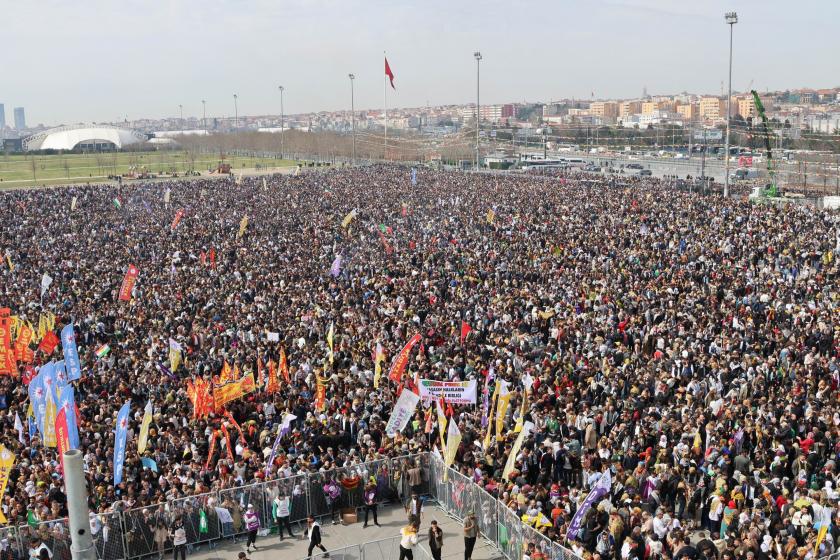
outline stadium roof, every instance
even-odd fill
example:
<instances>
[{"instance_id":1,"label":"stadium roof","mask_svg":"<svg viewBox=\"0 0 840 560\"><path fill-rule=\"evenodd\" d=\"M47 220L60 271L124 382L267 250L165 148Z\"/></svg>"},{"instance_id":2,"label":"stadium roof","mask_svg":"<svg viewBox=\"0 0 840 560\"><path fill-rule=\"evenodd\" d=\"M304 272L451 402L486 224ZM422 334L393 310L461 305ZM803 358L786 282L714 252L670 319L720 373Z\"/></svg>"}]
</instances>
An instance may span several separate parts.
<instances>
[{"instance_id":1,"label":"stadium roof","mask_svg":"<svg viewBox=\"0 0 840 560\"><path fill-rule=\"evenodd\" d=\"M51 129L38 133L23 140L23 149L27 151L48 150L71 150L80 144L98 144L109 143L120 149L128 145L146 141L146 136L138 131L107 125L70 125Z\"/></svg>"}]
</instances>

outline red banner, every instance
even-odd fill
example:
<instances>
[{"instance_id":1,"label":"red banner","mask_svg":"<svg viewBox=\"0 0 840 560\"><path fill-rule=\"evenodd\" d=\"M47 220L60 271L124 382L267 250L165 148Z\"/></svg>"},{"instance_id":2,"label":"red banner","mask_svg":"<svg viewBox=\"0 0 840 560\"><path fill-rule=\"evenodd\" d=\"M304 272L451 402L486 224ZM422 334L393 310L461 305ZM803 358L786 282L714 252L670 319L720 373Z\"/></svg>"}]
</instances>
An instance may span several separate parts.
<instances>
[{"instance_id":1,"label":"red banner","mask_svg":"<svg viewBox=\"0 0 840 560\"><path fill-rule=\"evenodd\" d=\"M214 387L213 392L213 398L215 407L217 411L221 410L227 403L240 398L256 390L256 386L253 373L248 373L240 378Z\"/></svg>"},{"instance_id":2,"label":"red banner","mask_svg":"<svg viewBox=\"0 0 840 560\"><path fill-rule=\"evenodd\" d=\"M184 209L179 209L175 216L171 225L171 231L175 231L179 224L185 213Z\"/></svg>"},{"instance_id":3,"label":"red banner","mask_svg":"<svg viewBox=\"0 0 840 560\"><path fill-rule=\"evenodd\" d=\"M139 271L133 264L130 264L124 277L122 285L119 292L119 301L129 301L131 298L131 293L135 284Z\"/></svg>"},{"instance_id":4,"label":"red banner","mask_svg":"<svg viewBox=\"0 0 840 560\"><path fill-rule=\"evenodd\" d=\"M34 337L34 331L26 324L21 322L20 326L18 330L18 335L15 344L15 353L18 362L30 364L34 361L34 353L29 347L30 344Z\"/></svg>"},{"instance_id":5,"label":"red banner","mask_svg":"<svg viewBox=\"0 0 840 560\"><path fill-rule=\"evenodd\" d=\"M0 311L0 374L11 375L17 371L14 352L11 346L11 320L9 308L2 308Z\"/></svg>"},{"instance_id":6,"label":"red banner","mask_svg":"<svg viewBox=\"0 0 840 560\"><path fill-rule=\"evenodd\" d=\"M209 449L206 463L204 469L207 470L209 466L215 451L216 440L217 436L217 431L213 430L210 437Z\"/></svg>"},{"instance_id":7,"label":"red banner","mask_svg":"<svg viewBox=\"0 0 840 560\"><path fill-rule=\"evenodd\" d=\"M57 446L57 452L60 458L61 467L61 471L63 474L63 458L64 452L70 450L70 443L66 415L66 408L62 406L55 420L55 431Z\"/></svg>"},{"instance_id":8,"label":"red banner","mask_svg":"<svg viewBox=\"0 0 840 560\"><path fill-rule=\"evenodd\" d=\"M279 390L279 384L277 374L277 370L273 360L269 360L268 367L268 375L267 382L265 386L265 392L268 394L272 394Z\"/></svg>"},{"instance_id":9,"label":"red banner","mask_svg":"<svg viewBox=\"0 0 840 560\"><path fill-rule=\"evenodd\" d=\"M233 463L233 451L231 445L231 441L229 433L226 426L222 423L221 427L225 440L226 447L228 459Z\"/></svg>"},{"instance_id":10,"label":"red banner","mask_svg":"<svg viewBox=\"0 0 840 560\"><path fill-rule=\"evenodd\" d=\"M409 341L395 358L389 371L388 378L397 383L401 380L403 374L407 366L410 354L414 346L421 340L421 335L416 333Z\"/></svg>"},{"instance_id":11,"label":"red banner","mask_svg":"<svg viewBox=\"0 0 840 560\"><path fill-rule=\"evenodd\" d=\"M57 335L56 335L51 331L47 331L44 337L41 341L37 349L42 352L48 356L52 353L59 343L60 341Z\"/></svg>"}]
</instances>

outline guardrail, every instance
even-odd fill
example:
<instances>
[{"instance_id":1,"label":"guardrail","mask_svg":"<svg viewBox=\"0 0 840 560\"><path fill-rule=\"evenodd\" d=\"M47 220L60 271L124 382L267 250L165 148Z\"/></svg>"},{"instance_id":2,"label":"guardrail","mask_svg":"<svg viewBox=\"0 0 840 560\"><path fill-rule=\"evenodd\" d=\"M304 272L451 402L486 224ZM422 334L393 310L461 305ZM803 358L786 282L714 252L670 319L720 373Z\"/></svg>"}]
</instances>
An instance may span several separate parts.
<instances>
[{"instance_id":1,"label":"guardrail","mask_svg":"<svg viewBox=\"0 0 840 560\"><path fill-rule=\"evenodd\" d=\"M92 518L91 529L98 560L134 559L163 554L172 549L168 533L176 519L182 521L186 532L188 551L206 544L212 548L225 539L235 540L246 532L242 516L248 505L253 505L259 517L263 531L273 532L279 528L272 514L274 499L279 496L290 497L290 524L302 533L306 518L311 515L317 518L340 515L343 508L357 509L362 507L364 487L372 476L376 482L378 503L397 501L404 504L410 499L411 491L406 474L407 470L419 462L424 477L419 492L430 494L428 453L366 462L320 473L310 473L176 499L144 507L97 514ZM24 559L29 557L29 547L32 537L37 536L50 548L53 560L71 560L69 523L66 517L32 524L0 528L0 540L5 540L3 550L10 550L12 558ZM340 494L333 500L323 487L330 479L337 483ZM383 560L394 556L382 556ZM375 560L378 556L367 556Z\"/></svg>"}]
</instances>

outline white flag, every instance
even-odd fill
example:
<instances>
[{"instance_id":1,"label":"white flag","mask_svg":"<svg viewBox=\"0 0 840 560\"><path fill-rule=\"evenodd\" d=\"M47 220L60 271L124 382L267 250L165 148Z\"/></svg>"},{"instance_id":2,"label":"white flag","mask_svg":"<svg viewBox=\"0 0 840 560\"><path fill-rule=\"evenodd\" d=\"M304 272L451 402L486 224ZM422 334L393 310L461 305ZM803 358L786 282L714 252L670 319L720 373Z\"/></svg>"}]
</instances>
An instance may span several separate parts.
<instances>
[{"instance_id":1,"label":"white flag","mask_svg":"<svg viewBox=\"0 0 840 560\"><path fill-rule=\"evenodd\" d=\"M171 196L171 190L168 188L167 188L164 195L164 203L168 204L170 202Z\"/></svg>"},{"instance_id":2,"label":"white flag","mask_svg":"<svg viewBox=\"0 0 840 560\"><path fill-rule=\"evenodd\" d=\"M77 196L73 196L71 203L71 212L75 210L77 203Z\"/></svg>"},{"instance_id":3,"label":"white flag","mask_svg":"<svg viewBox=\"0 0 840 560\"><path fill-rule=\"evenodd\" d=\"M51 285L54 279L46 273L44 273L41 280L41 298L43 298L50 285Z\"/></svg>"},{"instance_id":4,"label":"white flag","mask_svg":"<svg viewBox=\"0 0 840 560\"><path fill-rule=\"evenodd\" d=\"M18 433L18 438L21 444L25 445L24 432L24 427L18 413L16 411L15 415L15 419L14 426Z\"/></svg>"}]
</instances>

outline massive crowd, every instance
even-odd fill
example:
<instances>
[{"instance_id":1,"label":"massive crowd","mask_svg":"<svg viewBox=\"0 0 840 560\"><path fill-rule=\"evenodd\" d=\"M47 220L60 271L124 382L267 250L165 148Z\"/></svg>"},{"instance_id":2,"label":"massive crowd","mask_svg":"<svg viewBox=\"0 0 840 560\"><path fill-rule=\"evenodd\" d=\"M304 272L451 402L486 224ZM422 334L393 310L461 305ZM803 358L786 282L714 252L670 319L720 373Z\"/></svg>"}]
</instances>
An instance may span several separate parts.
<instances>
[{"instance_id":1,"label":"massive crowd","mask_svg":"<svg viewBox=\"0 0 840 560\"><path fill-rule=\"evenodd\" d=\"M677 191L654 178L522 177L419 171L416 186L405 168L375 167L234 181L194 181L16 191L2 194L0 306L36 324L43 310L56 314L56 330L73 323L84 369L76 387L80 438L95 512L146 507L169 499L261 481L282 419L295 415L268 471L271 478L429 450L438 443L437 417L429 433L423 407L395 439L383 433L399 387L385 378L390 361L414 334L423 336L410 358L406 379L477 380L482 388L506 379L514 393L502 431L483 446L482 406L454 406L452 417L463 435L454 466L527 519L549 518L539 529L584 557L633 559L686 558L815 558L833 552L840 536L837 459L840 448L837 215L793 206L758 205ZM28 400L23 363L17 375L0 377L2 441L17 457L1 506L11 525L65 516L67 508L55 450L15 431L15 414L26 421ZM219 375L225 362L245 373L279 358L283 349L291 376L271 395L261 389L227 405L243 436L226 416L195 418L185 381ZM129 439L122 483L113 485L116 414L130 400L129 426L136 435L148 400L154 404L147 449L139 456L135 437ZM567 527L581 501L609 468L612 490L586 514L580 531L566 540ZM517 455L510 482L501 477L520 410L537 427ZM140 271L130 301L119 301L117 294L129 263ZM373 389L374 351L379 342L387 355L381 385ZM185 363L168 375L170 338L183 347ZM315 410L316 375L326 378L325 411ZM231 431L230 457L223 437L210 449L211 434L223 424ZM827 517L832 526L816 548L818 529ZM328 360L327 334L334 327L334 360ZM45 272L54 280L41 298L41 280ZM522 387L526 374L535 381L527 397ZM473 331L461 342L462 321ZM173 231L173 217L183 208L183 218ZM355 218L344 228L341 221L355 209ZM36 351L34 365L49 359ZM339 274L330 273L340 254Z\"/></svg>"}]
</instances>

